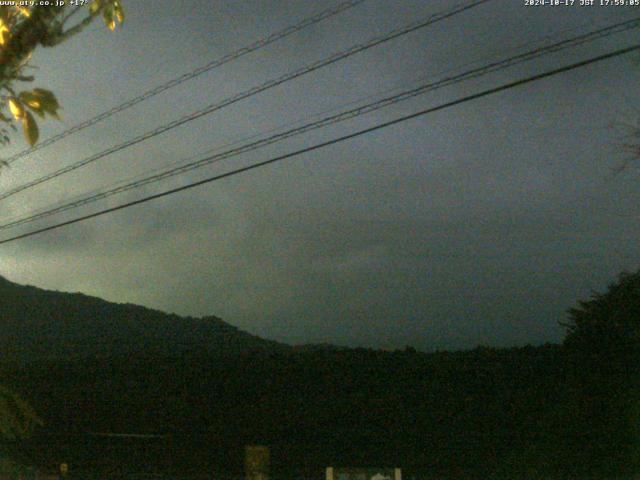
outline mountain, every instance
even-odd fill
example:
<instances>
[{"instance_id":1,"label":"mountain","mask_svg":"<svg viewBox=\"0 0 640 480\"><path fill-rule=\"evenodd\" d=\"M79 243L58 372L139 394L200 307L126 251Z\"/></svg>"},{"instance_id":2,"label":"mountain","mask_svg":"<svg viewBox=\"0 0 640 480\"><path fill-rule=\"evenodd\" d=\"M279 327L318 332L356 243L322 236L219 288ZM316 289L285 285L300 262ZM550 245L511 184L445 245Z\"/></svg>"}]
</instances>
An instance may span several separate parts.
<instances>
[{"instance_id":1,"label":"mountain","mask_svg":"<svg viewBox=\"0 0 640 480\"><path fill-rule=\"evenodd\" d=\"M290 347L251 336L214 317L185 318L131 305L120 305L84 295L55 292L16 284L0 278L0 383L29 401L44 423L30 440L0 447L0 479L3 454L52 472L63 462L71 465L69 478L241 478L244 444L262 444L271 447L271 478L323 479L326 466L402 466L404 478L496 479L515 478L637 478L637 424L627 419L637 418L637 373L619 360L599 366L588 350L584 355L558 345L500 349L485 347L467 351L423 353L410 348L394 351L314 345Z\"/></svg>"},{"instance_id":2,"label":"mountain","mask_svg":"<svg viewBox=\"0 0 640 480\"><path fill-rule=\"evenodd\" d=\"M290 349L285 345L262 339L240 330L214 316L200 318L184 317L130 304L118 304L82 294L50 291L30 286L18 285L0 276L0 347L4 360L29 361L44 359L69 359L126 357L132 355L152 357L172 357L188 355L229 355L245 352L282 352Z\"/></svg>"}]
</instances>

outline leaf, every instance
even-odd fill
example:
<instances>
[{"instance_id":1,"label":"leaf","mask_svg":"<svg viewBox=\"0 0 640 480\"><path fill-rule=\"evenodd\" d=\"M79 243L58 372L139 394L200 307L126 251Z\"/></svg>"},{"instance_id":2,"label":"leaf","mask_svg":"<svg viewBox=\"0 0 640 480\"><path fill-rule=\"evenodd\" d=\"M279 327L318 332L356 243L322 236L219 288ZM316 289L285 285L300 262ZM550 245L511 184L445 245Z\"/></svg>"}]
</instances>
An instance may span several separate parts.
<instances>
[{"instance_id":1,"label":"leaf","mask_svg":"<svg viewBox=\"0 0 640 480\"><path fill-rule=\"evenodd\" d=\"M33 112L41 118L44 119L45 117L45 112L40 108L34 108L29 105L28 105Z\"/></svg>"},{"instance_id":2,"label":"leaf","mask_svg":"<svg viewBox=\"0 0 640 480\"><path fill-rule=\"evenodd\" d=\"M18 97L21 103L26 106L40 117L45 118L45 112L52 110L52 116L56 116L55 108L52 107L51 102L48 95L42 95L35 92L24 91L19 94ZM52 96L51 92L47 93Z\"/></svg>"},{"instance_id":3,"label":"leaf","mask_svg":"<svg viewBox=\"0 0 640 480\"><path fill-rule=\"evenodd\" d=\"M102 6L102 0L94 0L89 6L89 10L91 14L95 14Z\"/></svg>"},{"instance_id":4,"label":"leaf","mask_svg":"<svg viewBox=\"0 0 640 480\"><path fill-rule=\"evenodd\" d=\"M37 88L30 92L33 95L26 97L34 100L38 102L40 106L40 110L49 114L55 118L59 120L58 110L61 108L55 96L51 91L39 88Z\"/></svg>"},{"instance_id":5,"label":"leaf","mask_svg":"<svg viewBox=\"0 0 640 480\"><path fill-rule=\"evenodd\" d=\"M10 30L6 24L5 21L0 18L0 46L5 45L7 42L10 36Z\"/></svg>"},{"instance_id":6,"label":"leaf","mask_svg":"<svg viewBox=\"0 0 640 480\"><path fill-rule=\"evenodd\" d=\"M30 112L25 112L25 115L22 121L23 129L26 139L30 146L34 146L39 137L39 130L36 122L34 118Z\"/></svg>"},{"instance_id":7,"label":"leaf","mask_svg":"<svg viewBox=\"0 0 640 480\"><path fill-rule=\"evenodd\" d=\"M124 13L124 11L120 2L119 1L115 1L113 6L114 12L116 18L120 24L123 24L125 18Z\"/></svg>"},{"instance_id":8,"label":"leaf","mask_svg":"<svg viewBox=\"0 0 640 480\"><path fill-rule=\"evenodd\" d=\"M10 97L8 101L9 107L11 112L15 119L19 119L23 117L25 112L24 108L20 102L15 98L14 97Z\"/></svg>"},{"instance_id":9,"label":"leaf","mask_svg":"<svg viewBox=\"0 0 640 480\"><path fill-rule=\"evenodd\" d=\"M35 88L32 93L39 98L45 103L51 106L51 108L56 109L61 108L54 94L50 91L45 89L39 88Z\"/></svg>"},{"instance_id":10,"label":"leaf","mask_svg":"<svg viewBox=\"0 0 640 480\"><path fill-rule=\"evenodd\" d=\"M18 97L21 102L29 107L33 110L42 110L42 104L37 94L32 92L24 91L19 94Z\"/></svg>"},{"instance_id":11,"label":"leaf","mask_svg":"<svg viewBox=\"0 0 640 480\"><path fill-rule=\"evenodd\" d=\"M103 19L106 26L111 30L115 30L116 24L114 17L114 10L112 5L106 7L103 11Z\"/></svg>"},{"instance_id":12,"label":"leaf","mask_svg":"<svg viewBox=\"0 0 640 480\"><path fill-rule=\"evenodd\" d=\"M124 12L121 4L119 0L113 0L104 6L103 13L103 18L104 22L111 31L115 30L117 23L123 23L124 19Z\"/></svg>"}]
</instances>

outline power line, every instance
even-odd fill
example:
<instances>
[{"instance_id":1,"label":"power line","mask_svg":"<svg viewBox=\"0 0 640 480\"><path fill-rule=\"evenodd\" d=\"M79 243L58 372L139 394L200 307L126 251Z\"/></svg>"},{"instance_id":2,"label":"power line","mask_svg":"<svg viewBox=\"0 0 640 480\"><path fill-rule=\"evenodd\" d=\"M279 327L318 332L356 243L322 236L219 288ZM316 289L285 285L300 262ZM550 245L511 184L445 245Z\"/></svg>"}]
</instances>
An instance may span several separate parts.
<instances>
[{"instance_id":1,"label":"power line","mask_svg":"<svg viewBox=\"0 0 640 480\"><path fill-rule=\"evenodd\" d=\"M417 30L454 16L479 5L486 3L491 0L475 0L464 5L456 7L443 13L434 14L423 20L393 31L382 36L376 37L362 44L355 45L348 49L277 78L194 112L101 152L10 190L0 195L0 201L25 190L29 189L94 162L107 156L154 137L172 129L221 109L247 98L307 74L384 43Z\"/></svg>"},{"instance_id":2,"label":"power line","mask_svg":"<svg viewBox=\"0 0 640 480\"><path fill-rule=\"evenodd\" d=\"M320 119L259 140L230 149L220 153L139 179L77 200L0 225L0 230L6 229L31 222L76 208L152 183L168 178L229 158L320 128L366 114L431 91L492 73L555 52L638 27L640 16L634 19L612 25L543 47L539 47L531 50L469 71L420 86L343 112Z\"/></svg>"},{"instance_id":3,"label":"power line","mask_svg":"<svg viewBox=\"0 0 640 480\"><path fill-rule=\"evenodd\" d=\"M47 213L54 209L57 214L60 208L67 210L66 206L78 202L84 202L84 200L108 192L104 189L112 190L152 175L165 171L170 167L188 164L206 155L234 147L264 135L279 131L283 128L289 128L304 123L304 117L295 121L286 123L259 133L237 137L233 140L182 159L173 161L161 167L146 171L132 177L98 187L80 194L76 194L72 199L65 202L59 201L47 209L29 214L28 221L33 220L31 216ZM562 38L560 34L575 32L586 26L592 26L597 22L591 21L581 25L563 29L552 35L547 35L537 38L535 42L531 40L508 48L507 52L514 52L526 46L537 45L536 50L551 46L543 42L550 40L557 44L555 39ZM349 107L385 94L402 92L402 88L397 86L364 96L336 107L319 112L305 119L320 118L324 115L335 112L344 107ZM440 71L441 76L457 70L480 64L487 60L486 56L483 60L474 60ZM467 39L471 42L481 41L478 37L486 38L488 33L492 34L494 30L486 30L482 36L474 35ZM6 220L13 224L14 220L19 221L24 218L22 214L17 214ZM417 80L423 81L433 79L434 75L422 76ZM622 24L617 24L592 32L595 33L609 29ZM610 34L619 32L614 31Z\"/></svg>"},{"instance_id":4,"label":"power line","mask_svg":"<svg viewBox=\"0 0 640 480\"><path fill-rule=\"evenodd\" d=\"M323 148L379 130L422 116L507 90L592 64L640 50L640 45L635 45L555 69L489 89L407 115L364 129L279 156L254 164L240 168L183 186L152 195L70 220L12 237L0 241L0 245L22 239L110 213L170 195L242 173Z\"/></svg>"},{"instance_id":5,"label":"power line","mask_svg":"<svg viewBox=\"0 0 640 480\"><path fill-rule=\"evenodd\" d=\"M289 26L264 38L184 74L139 95L92 118L78 124L29 148L15 154L5 161L9 165L22 158L32 153L55 143L73 134L98 123L116 114L132 107L165 91L239 58L269 45L317 23L337 15L368 0L351 0L306 18L294 25Z\"/></svg>"}]
</instances>

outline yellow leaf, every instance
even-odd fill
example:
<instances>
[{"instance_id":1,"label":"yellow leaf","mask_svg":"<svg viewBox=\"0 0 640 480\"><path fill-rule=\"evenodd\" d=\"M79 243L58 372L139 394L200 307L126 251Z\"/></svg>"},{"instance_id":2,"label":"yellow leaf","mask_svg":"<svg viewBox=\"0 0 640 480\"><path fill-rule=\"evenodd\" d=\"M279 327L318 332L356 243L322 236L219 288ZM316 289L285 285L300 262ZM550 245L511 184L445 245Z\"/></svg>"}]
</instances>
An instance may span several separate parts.
<instances>
[{"instance_id":1,"label":"yellow leaf","mask_svg":"<svg viewBox=\"0 0 640 480\"><path fill-rule=\"evenodd\" d=\"M39 136L39 130L36 122L34 118L30 112L26 112L22 122L24 134L30 146L34 146L37 141Z\"/></svg>"},{"instance_id":2,"label":"yellow leaf","mask_svg":"<svg viewBox=\"0 0 640 480\"><path fill-rule=\"evenodd\" d=\"M31 108L31 109L38 110L42 109L42 103L38 97L32 92L21 92L18 97L21 102Z\"/></svg>"},{"instance_id":3,"label":"yellow leaf","mask_svg":"<svg viewBox=\"0 0 640 480\"><path fill-rule=\"evenodd\" d=\"M94 14L101 8L102 4L102 0L95 0L90 4L89 9L91 14Z\"/></svg>"},{"instance_id":4,"label":"yellow leaf","mask_svg":"<svg viewBox=\"0 0 640 480\"><path fill-rule=\"evenodd\" d=\"M40 118L45 118L45 111L43 110L41 105L36 102L32 102L28 104L27 104L33 112L37 114Z\"/></svg>"},{"instance_id":5,"label":"yellow leaf","mask_svg":"<svg viewBox=\"0 0 640 480\"><path fill-rule=\"evenodd\" d=\"M55 96L51 91L39 88L35 88L32 92L22 92L19 98L37 113L44 112L49 114L55 118L59 119L57 110L61 108ZM28 102L34 102L33 105Z\"/></svg>"},{"instance_id":6,"label":"yellow leaf","mask_svg":"<svg viewBox=\"0 0 640 480\"><path fill-rule=\"evenodd\" d=\"M15 119L19 119L23 117L25 112L24 108L20 102L16 99L12 97L8 101L10 110Z\"/></svg>"},{"instance_id":7,"label":"yellow leaf","mask_svg":"<svg viewBox=\"0 0 640 480\"><path fill-rule=\"evenodd\" d=\"M3 20L1 18L0 21L0 45L5 45L10 35L10 31Z\"/></svg>"},{"instance_id":8,"label":"yellow leaf","mask_svg":"<svg viewBox=\"0 0 640 480\"><path fill-rule=\"evenodd\" d=\"M125 15L124 17L124 12L122 6L117 0L114 4L113 9L114 7L114 13L118 22L122 24L124 21Z\"/></svg>"},{"instance_id":9,"label":"yellow leaf","mask_svg":"<svg viewBox=\"0 0 640 480\"><path fill-rule=\"evenodd\" d=\"M41 99L43 103L49 104L54 108L60 108L60 107L54 94L49 90L44 89L40 88L34 88L32 93L36 96Z\"/></svg>"},{"instance_id":10,"label":"yellow leaf","mask_svg":"<svg viewBox=\"0 0 640 480\"><path fill-rule=\"evenodd\" d=\"M105 24L109 29L113 31L115 29L116 25L114 17L114 10L112 5L108 5L103 11L103 19Z\"/></svg>"}]
</instances>

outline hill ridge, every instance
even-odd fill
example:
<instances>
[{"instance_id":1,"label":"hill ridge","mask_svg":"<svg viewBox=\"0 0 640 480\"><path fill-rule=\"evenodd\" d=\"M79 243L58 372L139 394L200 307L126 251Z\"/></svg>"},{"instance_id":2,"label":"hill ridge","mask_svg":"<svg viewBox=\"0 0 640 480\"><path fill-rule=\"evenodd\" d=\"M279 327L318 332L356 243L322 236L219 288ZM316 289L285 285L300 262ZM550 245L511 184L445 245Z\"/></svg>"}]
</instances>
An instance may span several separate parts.
<instances>
[{"instance_id":1,"label":"hill ridge","mask_svg":"<svg viewBox=\"0 0 640 480\"><path fill-rule=\"evenodd\" d=\"M19 285L0 275L0 347L6 360L35 360L47 358L78 358L124 356L133 354L153 356L214 355L235 354L250 351L279 352L290 349L287 345L261 338L239 329L214 315L200 317L182 316L130 303L117 303L79 292L65 292L44 289L29 285Z\"/></svg>"}]
</instances>

